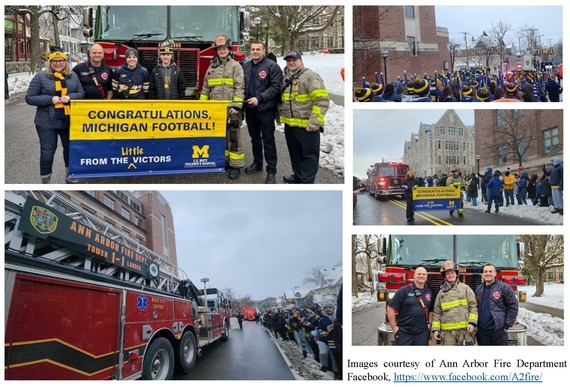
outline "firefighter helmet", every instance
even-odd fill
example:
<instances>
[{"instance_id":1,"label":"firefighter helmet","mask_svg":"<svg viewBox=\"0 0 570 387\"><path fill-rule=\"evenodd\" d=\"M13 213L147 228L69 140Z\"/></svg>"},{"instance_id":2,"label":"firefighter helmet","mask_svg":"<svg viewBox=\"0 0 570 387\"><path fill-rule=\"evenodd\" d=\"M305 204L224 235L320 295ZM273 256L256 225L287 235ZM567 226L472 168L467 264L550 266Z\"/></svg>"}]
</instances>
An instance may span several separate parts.
<instances>
[{"instance_id":1,"label":"firefighter helmet","mask_svg":"<svg viewBox=\"0 0 570 387\"><path fill-rule=\"evenodd\" d=\"M158 50L158 53L161 54L172 54L173 52L171 45L171 42L167 40L161 44Z\"/></svg>"},{"instance_id":2,"label":"firefighter helmet","mask_svg":"<svg viewBox=\"0 0 570 387\"><path fill-rule=\"evenodd\" d=\"M232 44L230 38L224 35L218 35L215 39L213 43L212 48L215 49L222 47L226 47L231 48Z\"/></svg>"},{"instance_id":3,"label":"firefighter helmet","mask_svg":"<svg viewBox=\"0 0 570 387\"><path fill-rule=\"evenodd\" d=\"M458 273L458 269L455 263L450 259L447 259L442 265L440 272L443 273L448 271L453 270Z\"/></svg>"}]
</instances>

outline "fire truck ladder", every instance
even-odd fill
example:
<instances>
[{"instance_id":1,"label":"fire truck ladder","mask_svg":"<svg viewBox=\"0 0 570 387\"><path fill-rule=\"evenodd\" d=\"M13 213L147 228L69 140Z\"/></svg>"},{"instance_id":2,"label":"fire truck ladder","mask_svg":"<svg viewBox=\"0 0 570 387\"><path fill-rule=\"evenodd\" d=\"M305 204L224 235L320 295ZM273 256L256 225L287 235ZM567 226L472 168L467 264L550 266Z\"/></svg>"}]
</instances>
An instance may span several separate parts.
<instances>
[{"instance_id":1,"label":"fire truck ladder","mask_svg":"<svg viewBox=\"0 0 570 387\"><path fill-rule=\"evenodd\" d=\"M95 275L100 279L127 284L134 287L181 295L189 299L191 293L190 289L193 285L183 271L165 259L105 222L95 217L68 199L53 191L5 191L5 248L6 256L17 257L28 262L38 262L51 263L53 267L73 269L76 274L84 274ZM132 272L121 267L94 258L85 253L79 253L62 243L58 243L50 239L41 239L23 232L18 229L26 197L32 197L65 214L76 221L85 225L102 234L106 237L132 250L150 260L151 265L155 264L154 268L148 276ZM183 280L179 279L180 274L184 276Z\"/></svg>"}]
</instances>

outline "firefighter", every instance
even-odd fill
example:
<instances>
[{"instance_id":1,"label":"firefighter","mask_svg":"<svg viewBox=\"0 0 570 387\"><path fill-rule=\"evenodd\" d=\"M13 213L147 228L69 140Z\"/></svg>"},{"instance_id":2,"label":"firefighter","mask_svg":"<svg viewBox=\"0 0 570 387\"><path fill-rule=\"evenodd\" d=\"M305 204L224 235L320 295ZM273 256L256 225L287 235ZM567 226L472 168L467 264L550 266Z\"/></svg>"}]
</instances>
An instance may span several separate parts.
<instances>
[{"instance_id":1,"label":"firefighter","mask_svg":"<svg viewBox=\"0 0 570 387\"><path fill-rule=\"evenodd\" d=\"M226 164L229 168L229 179L235 180L239 177L241 170L245 165L245 160L242 141L241 140L241 126L243 118L243 114L242 110L245 92L245 85L244 74L242 66L230 56L231 40L226 36L220 35L215 38L212 48L216 50L217 54L212 60L205 76L202 91L200 96L200 100L223 100L228 102L228 122L226 126L226 153L225 151Z\"/></svg>"},{"instance_id":2,"label":"firefighter","mask_svg":"<svg viewBox=\"0 0 570 387\"><path fill-rule=\"evenodd\" d=\"M459 271L456 265L452 260L448 259L443 264L440 271L445 277L445 282L441 285L440 290L436 297L433 310L433 317L431 330L435 340L441 340L442 345L474 345L474 331L478 321L478 309L476 298L472 289L467 285L459 281L457 275Z\"/></svg>"},{"instance_id":3,"label":"firefighter","mask_svg":"<svg viewBox=\"0 0 570 387\"><path fill-rule=\"evenodd\" d=\"M452 175L447 178L446 182L446 186L462 187L462 183L463 183L461 175L460 170L459 168L455 168L455 169L452 173ZM463 217L463 194L464 193L460 192L459 201L458 217ZM450 210L449 212L452 217L454 213L454 210Z\"/></svg>"}]
</instances>

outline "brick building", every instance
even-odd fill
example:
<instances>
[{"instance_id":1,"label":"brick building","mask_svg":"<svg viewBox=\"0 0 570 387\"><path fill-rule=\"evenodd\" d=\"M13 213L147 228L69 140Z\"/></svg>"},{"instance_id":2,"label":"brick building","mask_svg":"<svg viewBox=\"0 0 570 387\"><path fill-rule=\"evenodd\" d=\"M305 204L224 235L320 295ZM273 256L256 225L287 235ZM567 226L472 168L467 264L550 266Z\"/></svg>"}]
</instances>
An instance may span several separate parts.
<instances>
[{"instance_id":1,"label":"brick building","mask_svg":"<svg viewBox=\"0 0 570 387\"><path fill-rule=\"evenodd\" d=\"M63 195L86 211L164 258L173 265L177 266L177 259L173 218L172 212L167 202L158 191L99 191L91 190L89 191L60 191Z\"/></svg>"},{"instance_id":2,"label":"brick building","mask_svg":"<svg viewBox=\"0 0 570 387\"><path fill-rule=\"evenodd\" d=\"M447 110L435 124L427 124L421 123L417 133L412 133L409 140L405 141L403 161L410 166L417 176L429 176L445 174L457 167L463 172L463 176L470 174L475 164L474 127L465 125L454 110Z\"/></svg>"},{"instance_id":3,"label":"brick building","mask_svg":"<svg viewBox=\"0 0 570 387\"><path fill-rule=\"evenodd\" d=\"M447 28L437 27L435 23L435 6L358 6L353 8L353 60L354 82L360 83L363 77L369 81L374 81L374 73L387 72L387 80L394 80L399 76L403 79L405 70L410 78L414 74L421 75L439 73L450 70L449 34ZM385 63L383 53L388 53Z\"/></svg>"},{"instance_id":4,"label":"brick building","mask_svg":"<svg viewBox=\"0 0 570 387\"><path fill-rule=\"evenodd\" d=\"M542 163L548 166L553 156L559 156L562 160L563 150L563 110L542 110L520 109L518 110L475 110L474 122L475 132L475 148L476 154L480 155L480 170L484 171L487 167L503 171L507 169L518 170L519 164L530 173L535 173L542 169Z\"/></svg>"}]
</instances>

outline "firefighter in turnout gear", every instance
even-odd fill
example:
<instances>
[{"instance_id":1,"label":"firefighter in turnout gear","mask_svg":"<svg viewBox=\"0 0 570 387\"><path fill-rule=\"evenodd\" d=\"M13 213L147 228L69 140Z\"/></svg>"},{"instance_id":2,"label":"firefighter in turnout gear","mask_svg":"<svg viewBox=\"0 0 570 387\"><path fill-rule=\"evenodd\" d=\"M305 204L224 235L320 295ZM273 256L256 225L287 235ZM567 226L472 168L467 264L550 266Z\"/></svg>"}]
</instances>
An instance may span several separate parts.
<instances>
[{"instance_id":1,"label":"firefighter in turnout gear","mask_svg":"<svg viewBox=\"0 0 570 387\"><path fill-rule=\"evenodd\" d=\"M245 92L245 85L244 74L242 66L230 56L231 40L227 37L223 35L219 35L213 43L212 48L216 50L217 54L213 59L206 73L200 98L201 101L210 100L223 100L228 102L228 120L226 128L226 164L229 168L229 179L238 179L241 169L245 164L245 160L241 135L241 126L243 118L243 114L242 110Z\"/></svg>"},{"instance_id":2,"label":"firefighter in turnout gear","mask_svg":"<svg viewBox=\"0 0 570 387\"><path fill-rule=\"evenodd\" d=\"M453 172L452 176L448 177L446 181L446 186L462 187L463 181L459 168L456 168ZM463 217L463 194L464 193L460 192L458 213L459 217ZM450 210L449 212L451 216L453 216L454 210Z\"/></svg>"},{"instance_id":3,"label":"firefighter in turnout gear","mask_svg":"<svg viewBox=\"0 0 570 387\"><path fill-rule=\"evenodd\" d=\"M433 334L434 339L441 340L442 345L475 345L474 331L478 321L478 309L476 297L472 289L467 285L459 281L457 275L459 271L455 263L451 260L446 260L443 264L440 271L445 276L445 280L441 287L434 304L434 310L431 330Z\"/></svg>"}]
</instances>

